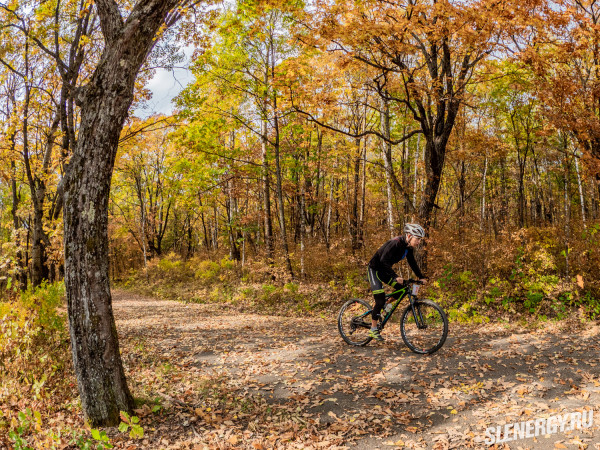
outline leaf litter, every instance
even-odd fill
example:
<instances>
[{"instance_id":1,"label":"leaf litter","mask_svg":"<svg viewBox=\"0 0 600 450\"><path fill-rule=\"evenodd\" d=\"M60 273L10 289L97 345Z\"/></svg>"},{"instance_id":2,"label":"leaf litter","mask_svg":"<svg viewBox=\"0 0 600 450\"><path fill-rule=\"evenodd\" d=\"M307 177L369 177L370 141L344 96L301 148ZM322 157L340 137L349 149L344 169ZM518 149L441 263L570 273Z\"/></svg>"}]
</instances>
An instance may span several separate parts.
<instances>
[{"instance_id":1,"label":"leaf litter","mask_svg":"<svg viewBox=\"0 0 600 450\"><path fill-rule=\"evenodd\" d=\"M478 326L453 324L446 346L434 355L422 356L408 352L399 336L385 330L386 344L355 348L345 345L338 335L335 320L315 317L296 318L242 313L228 305L187 304L141 297L125 292L115 292L114 306L124 361L134 395L146 403L136 410L145 432L143 440L132 440L123 434L110 436L116 448L210 449L334 448L410 448L419 449L490 448L484 443L486 428L577 411L600 404L600 379L597 326L583 330L574 328L533 330L495 325ZM592 428L497 444L491 448L529 449L564 448L600 448L600 411Z\"/></svg>"}]
</instances>

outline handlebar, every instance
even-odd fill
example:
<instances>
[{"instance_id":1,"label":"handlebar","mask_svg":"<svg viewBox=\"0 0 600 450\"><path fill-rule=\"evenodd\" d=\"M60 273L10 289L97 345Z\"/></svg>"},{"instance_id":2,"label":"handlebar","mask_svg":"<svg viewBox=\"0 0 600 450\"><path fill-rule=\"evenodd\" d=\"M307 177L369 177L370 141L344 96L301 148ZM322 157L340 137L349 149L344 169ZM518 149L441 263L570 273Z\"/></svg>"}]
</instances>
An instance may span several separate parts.
<instances>
[{"instance_id":1,"label":"handlebar","mask_svg":"<svg viewBox=\"0 0 600 450\"><path fill-rule=\"evenodd\" d=\"M424 283L422 281L414 279L406 279L403 284L406 285L412 284L423 285Z\"/></svg>"}]
</instances>

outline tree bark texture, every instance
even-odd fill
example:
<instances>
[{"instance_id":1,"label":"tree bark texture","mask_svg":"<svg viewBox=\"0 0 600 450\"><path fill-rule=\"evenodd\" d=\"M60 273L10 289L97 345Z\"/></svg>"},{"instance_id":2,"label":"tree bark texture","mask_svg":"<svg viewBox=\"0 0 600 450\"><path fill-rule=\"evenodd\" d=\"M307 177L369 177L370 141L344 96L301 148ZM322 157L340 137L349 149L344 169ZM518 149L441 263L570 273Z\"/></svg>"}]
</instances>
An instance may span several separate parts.
<instances>
[{"instance_id":1,"label":"tree bark texture","mask_svg":"<svg viewBox=\"0 0 600 450\"><path fill-rule=\"evenodd\" d=\"M356 151L353 157L353 188L351 200L350 220L349 221L351 238L352 248L353 251L360 249L361 245L359 234L360 234L359 226L358 205L360 172L361 152L361 142L359 138L355 142Z\"/></svg>"},{"instance_id":2,"label":"tree bark texture","mask_svg":"<svg viewBox=\"0 0 600 450\"><path fill-rule=\"evenodd\" d=\"M419 216L424 227L428 229L430 225L432 212L436 204L436 198L438 193L445 160L446 150L446 145L450 134L451 128L448 132L440 136L431 136L426 139L425 154L425 168L426 178L425 187L419 210Z\"/></svg>"},{"instance_id":3,"label":"tree bark texture","mask_svg":"<svg viewBox=\"0 0 600 450\"><path fill-rule=\"evenodd\" d=\"M140 69L154 43L160 26L171 19L167 15L179 3L175 0L143 0L136 4L125 23L120 15L118 5L113 0L97 0L96 4L106 45L100 60L88 84L79 93L77 100L81 110L81 119L77 142L65 176L64 209L65 282L68 305L70 332L74 367L83 409L92 427L118 425L120 410L132 411L133 399L127 385L120 355L110 290L108 255L108 205L111 180L120 134L133 98L134 83Z\"/></svg>"}]
</instances>

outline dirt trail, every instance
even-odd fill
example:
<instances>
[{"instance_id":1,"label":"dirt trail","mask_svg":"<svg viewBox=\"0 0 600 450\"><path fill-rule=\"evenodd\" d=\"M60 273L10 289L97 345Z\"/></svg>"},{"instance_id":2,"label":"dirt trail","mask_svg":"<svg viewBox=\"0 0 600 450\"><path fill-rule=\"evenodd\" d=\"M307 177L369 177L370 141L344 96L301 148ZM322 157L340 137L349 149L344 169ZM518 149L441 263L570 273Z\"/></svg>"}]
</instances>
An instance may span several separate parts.
<instances>
[{"instance_id":1,"label":"dirt trail","mask_svg":"<svg viewBox=\"0 0 600 450\"><path fill-rule=\"evenodd\" d=\"M124 360L136 396L144 398L161 397L161 413L149 415L147 406L139 411L146 434L144 441L122 442L122 448L333 448L487 448L485 428L557 416L595 407L590 427L567 431L569 425L551 434L520 439L498 444L496 448L525 449L580 448L600 448L600 355L598 351L598 325L589 325L572 335L551 327L537 332L516 331L503 325L469 327L452 324L446 346L430 357L410 353L394 330L385 330L386 344L353 349L341 340L334 321L317 318L296 318L242 313L231 307L162 301L118 291L113 294L113 304ZM207 406L205 380L217 380L223 392L232 392L237 410L222 408L217 415ZM511 426L508 437L516 435Z\"/></svg>"}]
</instances>

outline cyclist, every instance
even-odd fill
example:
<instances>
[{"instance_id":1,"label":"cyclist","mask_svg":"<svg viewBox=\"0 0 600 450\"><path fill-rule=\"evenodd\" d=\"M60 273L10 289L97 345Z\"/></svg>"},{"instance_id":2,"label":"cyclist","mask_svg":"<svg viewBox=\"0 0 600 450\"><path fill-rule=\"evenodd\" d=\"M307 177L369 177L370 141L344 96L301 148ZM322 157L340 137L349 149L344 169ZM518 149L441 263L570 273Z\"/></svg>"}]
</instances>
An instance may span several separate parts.
<instances>
[{"instance_id":1,"label":"cyclist","mask_svg":"<svg viewBox=\"0 0 600 450\"><path fill-rule=\"evenodd\" d=\"M404 227L404 234L396 237L386 242L379 248L370 261L368 265L368 277L375 301L375 305L372 312L372 325L369 332L369 336L380 342L384 341L377 326L381 311L385 303L385 293L383 287L383 282L389 285L393 288L404 283L403 278L397 275L392 266L406 257L409 264L412 270L421 281L425 282L424 277L419 268L414 256L414 250L425 236L425 231L420 225L408 223ZM400 291L397 291L392 294L396 299L400 295Z\"/></svg>"}]
</instances>

